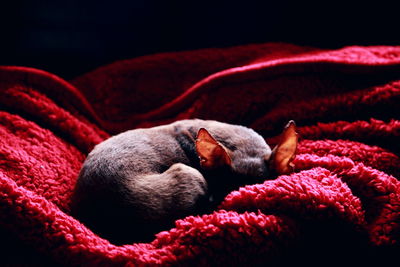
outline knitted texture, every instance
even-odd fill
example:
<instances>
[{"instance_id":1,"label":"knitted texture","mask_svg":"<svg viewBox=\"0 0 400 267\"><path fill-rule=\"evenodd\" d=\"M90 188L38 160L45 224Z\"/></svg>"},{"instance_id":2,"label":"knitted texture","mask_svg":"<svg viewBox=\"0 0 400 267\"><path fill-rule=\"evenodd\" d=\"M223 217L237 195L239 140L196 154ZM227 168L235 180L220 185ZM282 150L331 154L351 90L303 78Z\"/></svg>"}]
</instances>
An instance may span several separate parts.
<instances>
[{"instance_id":1,"label":"knitted texture","mask_svg":"<svg viewBox=\"0 0 400 267\"><path fill-rule=\"evenodd\" d=\"M355 263L380 263L400 248L400 141L400 47L377 46L373 47L348 47L337 50L321 50L285 44L272 43L228 48L162 54L121 61L100 68L68 82L45 71L22 67L0 67L0 229L12 236L1 241L4 248L11 239L18 244L9 249L10 255L38 254L50 259L49 263L31 255L35 263L94 266L103 265L151 266L156 265L281 265L297 263L319 266L317 259L328 259L330 263L341 263L345 256ZM230 193L213 213L183 218L175 222L175 227L158 234L152 242L117 246L98 236L69 214L70 199L79 170L86 155L95 145L115 133L134 128L154 126L186 118L212 119L249 126L263 135L271 146L278 142L277 136L289 119L296 121L300 138L295 164L295 172L260 184L248 185ZM21 259L8 257L9 263L18 263Z\"/></svg>"}]
</instances>

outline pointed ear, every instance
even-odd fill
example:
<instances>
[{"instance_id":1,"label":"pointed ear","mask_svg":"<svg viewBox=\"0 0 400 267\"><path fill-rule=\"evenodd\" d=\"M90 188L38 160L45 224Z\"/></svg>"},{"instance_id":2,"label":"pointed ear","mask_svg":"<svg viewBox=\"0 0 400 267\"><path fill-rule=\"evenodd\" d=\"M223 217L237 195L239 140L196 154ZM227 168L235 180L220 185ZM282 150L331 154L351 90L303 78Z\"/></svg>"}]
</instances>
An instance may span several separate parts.
<instances>
[{"instance_id":1,"label":"pointed ear","mask_svg":"<svg viewBox=\"0 0 400 267\"><path fill-rule=\"evenodd\" d=\"M209 132L205 128L201 128L198 132L196 140L196 151L200 158L200 165L205 169L214 169L222 166L231 165L231 159L228 154L225 148L213 138Z\"/></svg>"},{"instance_id":2,"label":"pointed ear","mask_svg":"<svg viewBox=\"0 0 400 267\"><path fill-rule=\"evenodd\" d=\"M294 160L296 153L298 141L298 137L296 131L296 127L294 121L290 121L286 126L283 131L281 135L280 140L277 146L273 149L271 161L271 169L275 171L279 175L283 174L287 174L294 171L294 164L291 162Z\"/></svg>"}]
</instances>

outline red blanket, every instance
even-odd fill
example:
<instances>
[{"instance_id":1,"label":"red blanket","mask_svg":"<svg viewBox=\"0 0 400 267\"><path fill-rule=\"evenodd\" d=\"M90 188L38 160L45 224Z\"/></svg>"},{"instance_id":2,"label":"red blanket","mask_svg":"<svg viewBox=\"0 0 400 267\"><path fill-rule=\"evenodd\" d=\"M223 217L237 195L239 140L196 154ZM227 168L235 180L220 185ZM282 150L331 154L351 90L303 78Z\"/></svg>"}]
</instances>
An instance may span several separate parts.
<instances>
[{"instance_id":1,"label":"red blanket","mask_svg":"<svg viewBox=\"0 0 400 267\"><path fill-rule=\"evenodd\" d=\"M19 256L8 261L17 262L27 253L39 253L56 262L71 265L127 264L134 265L170 264L174 265L255 264L314 263L317 256L330 262L343 255L352 256L355 263L362 259L366 262L389 256L399 248L400 234L400 145L400 47L351 47L329 51L283 44L261 44L222 49L214 49L162 54L121 61L100 68L69 82L47 72L23 67L0 67L0 221L1 231L10 236L0 241L3 247L13 242L7 253ZM174 120L195 117L246 125L261 133L271 145L277 142L275 137L290 118L296 121L300 138L295 173L259 184L250 185L230 193L215 213L178 220L175 228L159 233L152 242L116 246L96 235L69 214L70 197L82 162L92 147L112 134L134 128L163 124ZM39 258L31 256L38 264Z\"/></svg>"}]
</instances>

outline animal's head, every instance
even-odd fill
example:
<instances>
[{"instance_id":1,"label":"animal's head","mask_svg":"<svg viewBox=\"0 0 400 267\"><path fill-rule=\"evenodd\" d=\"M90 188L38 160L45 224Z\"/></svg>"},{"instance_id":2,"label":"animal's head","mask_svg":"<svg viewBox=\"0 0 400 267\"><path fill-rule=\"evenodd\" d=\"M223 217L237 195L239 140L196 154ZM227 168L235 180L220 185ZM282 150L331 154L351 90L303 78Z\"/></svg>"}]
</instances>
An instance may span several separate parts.
<instances>
[{"instance_id":1,"label":"animal's head","mask_svg":"<svg viewBox=\"0 0 400 267\"><path fill-rule=\"evenodd\" d=\"M223 138L216 138L204 128L199 129L196 141L196 150L200 160L200 164L203 170L211 172L217 172L220 170L230 170L237 178L246 179L246 181L260 182L268 178L283 174L287 174L293 171L294 167L292 162L295 157L298 140L294 121L290 121L281 133L279 142L272 151L263 138L250 129L244 127L231 130L230 136Z\"/></svg>"}]
</instances>

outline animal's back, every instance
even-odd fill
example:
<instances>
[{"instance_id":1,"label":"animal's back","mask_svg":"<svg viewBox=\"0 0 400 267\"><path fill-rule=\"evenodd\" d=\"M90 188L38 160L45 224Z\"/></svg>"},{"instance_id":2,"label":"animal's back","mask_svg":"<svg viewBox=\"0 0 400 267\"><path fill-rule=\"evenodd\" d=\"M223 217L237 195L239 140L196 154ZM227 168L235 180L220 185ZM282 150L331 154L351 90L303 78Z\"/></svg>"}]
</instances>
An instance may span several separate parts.
<instances>
[{"instance_id":1,"label":"animal's back","mask_svg":"<svg viewBox=\"0 0 400 267\"><path fill-rule=\"evenodd\" d=\"M88 225L92 230L118 242L118 236L127 237L135 232L138 238L142 238L141 233L147 231L133 231L132 224L141 224L145 227L157 229L151 222L145 222L145 214L149 215L151 204L159 199L150 194L157 193L154 187L160 187L169 181L154 181L150 184L143 180L145 175L160 174L176 163L191 164L176 137L176 127L169 125L143 129L137 129L124 132L108 139L99 144L90 152L81 169L73 195L71 208L72 214ZM150 185L146 196L144 191L137 188L145 184ZM121 232L117 233L116 229L109 231L110 225L115 225ZM142 201L144 200L153 198L153 201ZM160 220L160 224L166 223Z\"/></svg>"}]
</instances>

